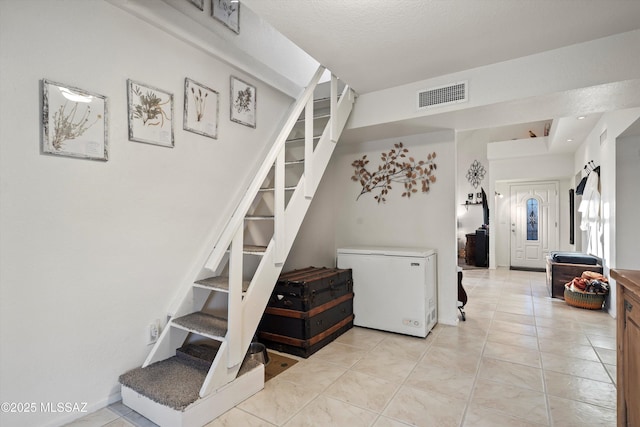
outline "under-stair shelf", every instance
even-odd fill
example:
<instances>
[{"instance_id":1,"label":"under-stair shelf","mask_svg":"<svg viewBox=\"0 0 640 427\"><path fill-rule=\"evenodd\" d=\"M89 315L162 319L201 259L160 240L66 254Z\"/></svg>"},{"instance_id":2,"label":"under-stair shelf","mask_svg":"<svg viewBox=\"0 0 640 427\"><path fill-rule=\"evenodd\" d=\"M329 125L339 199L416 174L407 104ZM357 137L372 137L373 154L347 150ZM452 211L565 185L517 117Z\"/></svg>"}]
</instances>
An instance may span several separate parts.
<instances>
[{"instance_id":1,"label":"under-stair shelf","mask_svg":"<svg viewBox=\"0 0 640 427\"><path fill-rule=\"evenodd\" d=\"M172 326L206 337L218 340L224 340L228 327L228 320L223 318L199 311L174 319L172 322Z\"/></svg>"},{"instance_id":2,"label":"under-stair shelf","mask_svg":"<svg viewBox=\"0 0 640 427\"><path fill-rule=\"evenodd\" d=\"M200 280L194 283L194 287L195 286L203 289L212 290L229 293L229 276L217 276ZM249 289L250 281L247 280L243 280L242 285L242 291L245 292Z\"/></svg>"},{"instance_id":3,"label":"under-stair shelf","mask_svg":"<svg viewBox=\"0 0 640 427\"><path fill-rule=\"evenodd\" d=\"M274 220L274 216L272 215L247 215L246 217L245 215L245 220Z\"/></svg>"}]
</instances>

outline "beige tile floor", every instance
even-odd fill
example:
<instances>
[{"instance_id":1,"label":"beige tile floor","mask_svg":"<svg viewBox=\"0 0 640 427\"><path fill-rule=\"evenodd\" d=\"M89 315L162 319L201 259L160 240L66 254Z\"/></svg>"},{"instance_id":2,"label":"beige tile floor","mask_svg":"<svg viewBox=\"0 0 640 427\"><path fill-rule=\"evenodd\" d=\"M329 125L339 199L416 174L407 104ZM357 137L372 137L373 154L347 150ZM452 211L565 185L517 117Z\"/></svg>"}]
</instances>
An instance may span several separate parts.
<instances>
[{"instance_id":1,"label":"beige tile floor","mask_svg":"<svg viewBox=\"0 0 640 427\"><path fill-rule=\"evenodd\" d=\"M232 426L374 426L378 427L425 426L491 426L615 426L616 393L615 384L615 321L606 313L573 308L560 301L547 298L544 273L499 270L465 270L463 283L468 293L467 320L456 327L438 325L426 339L415 338L356 327L308 359L303 360L265 385L265 389L211 423L207 427ZM151 422L118 403L75 422L72 426L154 426Z\"/></svg>"}]
</instances>

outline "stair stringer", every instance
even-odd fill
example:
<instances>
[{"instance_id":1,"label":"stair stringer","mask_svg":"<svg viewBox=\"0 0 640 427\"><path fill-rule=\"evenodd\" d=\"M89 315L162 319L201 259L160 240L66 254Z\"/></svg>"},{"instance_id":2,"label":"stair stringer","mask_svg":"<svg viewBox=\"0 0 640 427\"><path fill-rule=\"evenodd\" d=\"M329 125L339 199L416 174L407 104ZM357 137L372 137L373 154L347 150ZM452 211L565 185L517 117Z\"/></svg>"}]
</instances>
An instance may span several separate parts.
<instances>
[{"instance_id":1,"label":"stair stringer","mask_svg":"<svg viewBox=\"0 0 640 427\"><path fill-rule=\"evenodd\" d=\"M242 315L243 321L241 334L243 354L247 351L258 326L278 278L283 268L283 264L274 262L275 252L275 237L270 242L263 257L254 275L248 290L242 302ZM302 175L284 213L285 232L284 239L285 257L290 251L313 198L305 197L306 175ZM202 387L200 395L205 396L235 379L240 368L240 364L228 368L225 364L225 359L216 357ZM331 126L327 125L313 153L313 169L316 173L316 179L310 183L314 195L322 175L327 167L336 145L331 139ZM345 126L354 102L354 92L347 86L338 104L336 113L337 123L334 129L335 136L340 135Z\"/></svg>"}]
</instances>

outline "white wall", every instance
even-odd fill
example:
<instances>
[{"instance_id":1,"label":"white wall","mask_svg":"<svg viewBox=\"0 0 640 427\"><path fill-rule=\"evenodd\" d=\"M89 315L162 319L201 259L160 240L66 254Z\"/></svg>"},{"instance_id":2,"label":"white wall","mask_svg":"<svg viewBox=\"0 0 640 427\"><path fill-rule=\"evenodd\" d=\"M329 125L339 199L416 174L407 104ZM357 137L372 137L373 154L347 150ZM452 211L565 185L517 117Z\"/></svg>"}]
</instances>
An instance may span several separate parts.
<instances>
[{"instance_id":1,"label":"white wall","mask_svg":"<svg viewBox=\"0 0 640 427\"><path fill-rule=\"evenodd\" d=\"M438 251L439 323L456 324L457 317L456 245L455 241L456 225L455 213L456 169L454 134L448 131L406 137L342 145L338 146L289 257L285 269L297 268L322 263L328 266L335 266L335 252L338 247L356 245L408 246L434 248ZM366 194L355 201L362 188L350 179L353 174L352 162L366 154L371 161L370 166L375 169L381 153L390 150L396 142L402 142L410 150L409 154L417 159L425 159L429 153L436 152L437 179L427 194L417 193L409 199L401 197L402 184L393 184L386 203L377 204L372 194Z\"/></svg>"},{"instance_id":2,"label":"white wall","mask_svg":"<svg viewBox=\"0 0 640 427\"><path fill-rule=\"evenodd\" d=\"M215 56L224 62L243 70L248 74L294 97L299 94L301 88L305 87L318 66L318 62L263 20L244 4L240 9L240 34L235 33L211 17L211 0L204 0L204 8L202 12L188 0L104 0L127 11L141 19L163 30L197 49Z\"/></svg>"},{"instance_id":3,"label":"white wall","mask_svg":"<svg viewBox=\"0 0 640 427\"><path fill-rule=\"evenodd\" d=\"M118 375L141 364L150 349L146 344L148 324L155 319L164 320L175 291L200 253L208 235L217 234L240 196L292 99L244 73L161 31L109 3L96 0L49 0L0 1L0 94L0 382L0 402L87 402L90 412L119 398ZM40 154L39 80L47 78L108 96L110 159L105 163ZM126 81L128 77L174 93L175 145L173 149L127 141ZM219 138L214 140L182 130L183 84L187 76L220 92ZM257 130L229 121L229 76L233 74L258 86ZM1 426L28 426L59 425L83 414L0 414Z\"/></svg>"},{"instance_id":4,"label":"white wall","mask_svg":"<svg viewBox=\"0 0 640 427\"><path fill-rule=\"evenodd\" d=\"M616 205L618 200L617 189L617 145L616 140L619 135L640 117L640 108L634 108L604 114L593 130L576 152L574 158L574 174L579 172L591 160L601 166L600 181L602 231L598 237L597 255L603 259L604 274L609 276L610 268L617 268L617 237L627 233L637 235L636 228L630 229L621 229L617 221L621 220L622 225L633 223L637 217L638 202L631 202L633 209L629 211L620 211ZM607 303L609 313L614 317L616 303L615 280L611 279L612 288ZM582 238L582 251L586 251L586 245L588 240L583 231ZM628 187L622 186L623 195L629 191ZM628 247L624 245L620 249L627 251ZM606 130L606 138L600 137ZM636 255L638 250L634 250L631 256ZM623 258L630 255L624 254ZM625 171L628 166L624 166Z\"/></svg>"},{"instance_id":5,"label":"white wall","mask_svg":"<svg viewBox=\"0 0 640 427\"><path fill-rule=\"evenodd\" d=\"M638 248L640 244L640 230L637 213L640 212L640 135L617 138L616 145L616 215L615 219L616 229L616 267L624 269L633 269L640 270L640 257L638 253Z\"/></svg>"}]
</instances>

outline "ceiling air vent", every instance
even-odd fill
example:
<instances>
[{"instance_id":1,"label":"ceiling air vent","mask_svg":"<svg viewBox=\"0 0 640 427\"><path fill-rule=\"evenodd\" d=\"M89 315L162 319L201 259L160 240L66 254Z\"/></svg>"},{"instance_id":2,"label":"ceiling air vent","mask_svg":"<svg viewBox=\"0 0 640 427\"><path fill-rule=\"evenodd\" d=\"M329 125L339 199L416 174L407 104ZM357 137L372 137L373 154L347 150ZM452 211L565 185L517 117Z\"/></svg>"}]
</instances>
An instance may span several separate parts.
<instances>
[{"instance_id":1,"label":"ceiling air vent","mask_svg":"<svg viewBox=\"0 0 640 427\"><path fill-rule=\"evenodd\" d=\"M418 94L418 109L423 109L450 104L465 102L468 100L467 93L467 81L456 83L419 91Z\"/></svg>"}]
</instances>

